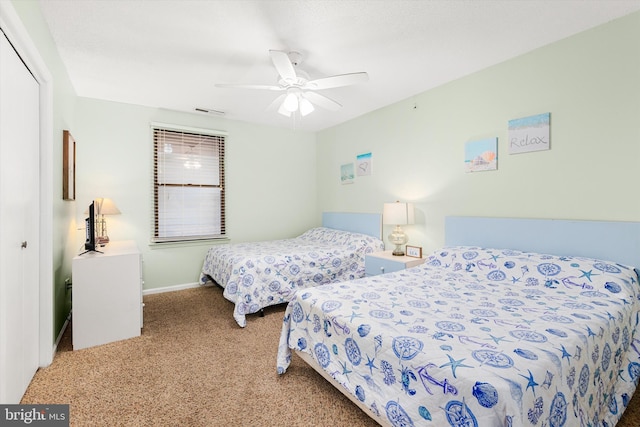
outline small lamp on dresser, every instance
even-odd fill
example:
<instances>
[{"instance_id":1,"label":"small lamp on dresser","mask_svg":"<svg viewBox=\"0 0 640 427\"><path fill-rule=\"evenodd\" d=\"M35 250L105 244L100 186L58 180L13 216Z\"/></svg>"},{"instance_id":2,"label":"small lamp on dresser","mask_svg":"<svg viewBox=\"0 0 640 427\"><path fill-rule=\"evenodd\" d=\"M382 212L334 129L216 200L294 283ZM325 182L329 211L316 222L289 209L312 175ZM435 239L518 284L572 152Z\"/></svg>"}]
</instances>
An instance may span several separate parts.
<instances>
[{"instance_id":1,"label":"small lamp on dresser","mask_svg":"<svg viewBox=\"0 0 640 427\"><path fill-rule=\"evenodd\" d=\"M107 198L99 198L95 200L96 204L96 211L97 217L96 221L98 224L97 228L98 232L97 241L100 244L104 244L109 242L109 238L107 232L107 228L106 221L104 216L109 215L122 214L118 208L112 200Z\"/></svg>"},{"instance_id":2,"label":"small lamp on dresser","mask_svg":"<svg viewBox=\"0 0 640 427\"><path fill-rule=\"evenodd\" d=\"M392 254L396 256L401 256L405 255L402 246L408 242L408 238L402 229L401 225L413 224L415 221L414 208L412 203L405 203L397 201L393 203L385 203L383 211L383 220L384 224L392 225L396 226L388 237L390 242L395 245L395 249L393 250Z\"/></svg>"}]
</instances>

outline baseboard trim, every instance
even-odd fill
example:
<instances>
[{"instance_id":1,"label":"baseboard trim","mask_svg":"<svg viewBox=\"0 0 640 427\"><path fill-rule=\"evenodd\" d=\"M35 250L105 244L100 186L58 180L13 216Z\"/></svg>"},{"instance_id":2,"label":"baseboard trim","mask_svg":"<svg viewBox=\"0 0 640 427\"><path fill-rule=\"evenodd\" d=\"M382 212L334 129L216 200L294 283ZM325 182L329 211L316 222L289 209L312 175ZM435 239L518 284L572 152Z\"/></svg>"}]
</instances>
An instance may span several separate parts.
<instances>
[{"instance_id":1,"label":"baseboard trim","mask_svg":"<svg viewBox=\"0 0 640 427\"><path fill-rule=\"evenodd\" d=\"M193 282L195 283L190 283L174 285L164 287L147 289L143 290L143 295L147 295L160 293L178 291L187 289L194 288L201 286L198 282Z\"/></svg>"},{"instance_id":2,"label":"baseboard trim","mask_svg":"<svg viewBox=\"0 0 640 427\"><path fill-rule=\"evenodd\" d=\"M52 352L54 356L56 355L58 346L69 324L72 317L72 312L70 311L53 345Z\"/></svg>"}]
</instances>

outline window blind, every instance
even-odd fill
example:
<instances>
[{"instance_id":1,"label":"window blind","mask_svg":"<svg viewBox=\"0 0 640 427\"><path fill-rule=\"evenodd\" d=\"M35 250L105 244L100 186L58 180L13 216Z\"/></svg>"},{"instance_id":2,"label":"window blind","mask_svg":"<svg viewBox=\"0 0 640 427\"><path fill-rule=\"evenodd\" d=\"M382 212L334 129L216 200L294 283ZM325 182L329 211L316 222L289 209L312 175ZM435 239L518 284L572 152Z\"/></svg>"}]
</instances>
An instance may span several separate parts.
<instances>
[{"instance_id":1,"label":"window blind","mask_svg":"<svg viewBox=\"0 0 640 427\"><path fill-rule=\"evenodd\" d=\"M153 213L153 230L151 238L153 242L162 242L207 239L225 237L224 148L226 136L220 135L201 134L194 131L185 131L153 127L153 198L154 202Z\"/></svg>"}]
</instances>

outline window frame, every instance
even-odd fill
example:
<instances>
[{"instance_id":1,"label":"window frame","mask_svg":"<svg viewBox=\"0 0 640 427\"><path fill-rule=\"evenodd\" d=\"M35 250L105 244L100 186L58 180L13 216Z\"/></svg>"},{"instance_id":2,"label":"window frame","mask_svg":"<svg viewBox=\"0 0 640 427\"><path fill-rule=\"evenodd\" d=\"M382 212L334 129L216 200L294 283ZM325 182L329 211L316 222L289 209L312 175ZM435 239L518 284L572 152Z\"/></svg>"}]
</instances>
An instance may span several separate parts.
<instances>
[{"instance_id":1,"label":"window frame","mask_svg":"<svg viewBox=\"0 0 640 427\"><path fill-rule=\"evenodd\" d=\"M152 122L151 127L152 163L151 195L152 199L150 240L152 245L162 245L188 243L227 239L226 230L225 201L226 192L225 183L225 159L227 132L218 130L192 127L162 123ZM218 145L218 165L219 181L218 185L197 185L166 183L160 183L158 177L158 141L157 132L164 132L188 134L206 138L211 137L215 138ZM207 188L220 188L219 219L220 233L216 234L160 237L159 214L160 210L159 201L159 191L160 187L174 188L179 187L196 188L200 187Z\"/></svg>"}]
</instances>

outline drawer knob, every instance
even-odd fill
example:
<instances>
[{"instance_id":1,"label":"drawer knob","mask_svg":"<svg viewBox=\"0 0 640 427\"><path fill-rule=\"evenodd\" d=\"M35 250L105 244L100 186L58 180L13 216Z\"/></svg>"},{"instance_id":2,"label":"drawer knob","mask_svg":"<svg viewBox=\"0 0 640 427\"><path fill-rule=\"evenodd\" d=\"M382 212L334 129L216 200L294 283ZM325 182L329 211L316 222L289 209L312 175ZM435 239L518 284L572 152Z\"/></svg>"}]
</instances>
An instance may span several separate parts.
<instances>
[{"instance_id":1,"label":"drawer knob","mask_svg":"<svg viewBox=\"0 0 640 427\"><path fill-rule=\"evenodd\" d=\"M384 273L385 267L383 266L381 267L380 268L381 272Z\"/></svg>"}]
</instances>

